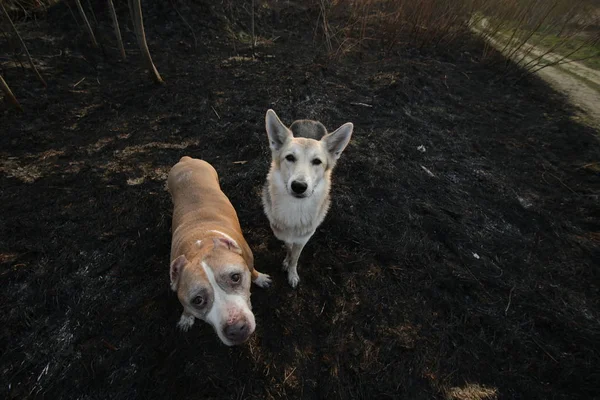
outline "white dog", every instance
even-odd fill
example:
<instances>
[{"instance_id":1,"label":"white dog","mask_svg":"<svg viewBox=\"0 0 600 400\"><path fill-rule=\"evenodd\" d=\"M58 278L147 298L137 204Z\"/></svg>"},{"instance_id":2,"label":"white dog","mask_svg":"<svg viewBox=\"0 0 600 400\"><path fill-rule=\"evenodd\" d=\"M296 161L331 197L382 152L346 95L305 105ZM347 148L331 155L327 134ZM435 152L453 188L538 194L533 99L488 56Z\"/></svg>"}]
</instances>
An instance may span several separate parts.
<instances>
[{"instance_id":1,"label":"white dog","mask_svg":"<svg viewBox=\"0 0 600 400\"><path fill-rule=\"evenodd\" d=\"M263 206L275 236L286 243L287 254L283 264L283 270L288 272L288 283L295 288L300 280L297 271L298 259L305 245L325 218L330 204L331 175L336 162L349 142L353 131L353 123L346 123L332 133L328 133L324 125L319 122L310 120L297 120L289 128L284 125L273 110L268 110L266 114L266 129L272 153L272 162L262 194Z\"/></svg>"}]
</instances>

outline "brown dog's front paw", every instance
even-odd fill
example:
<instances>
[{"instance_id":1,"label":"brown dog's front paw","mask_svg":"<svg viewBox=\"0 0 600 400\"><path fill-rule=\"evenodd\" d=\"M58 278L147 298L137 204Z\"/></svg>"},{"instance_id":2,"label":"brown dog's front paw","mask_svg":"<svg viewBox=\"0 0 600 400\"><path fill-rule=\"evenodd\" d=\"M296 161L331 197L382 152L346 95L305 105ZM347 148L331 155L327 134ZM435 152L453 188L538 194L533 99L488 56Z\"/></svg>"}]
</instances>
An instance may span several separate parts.
<instances>
[{"instance_id":1,"label":"brown dog's front paw","mask_svg":"<svg viewBox=\"0 0 600 400\"><path fill-rule=\"evenodd\" d=\"M258 273L258 277L253 281L253 283L262 288L267 288L271 286L272 282L272 280L269 275L261 273Z\"/></svg>"},{"instance_id":2,"label":"brown dog's front paw","mask_svg":"<svg viewBox=\"0 0 600 400\"><path fill-rule=\"evenodd\" d=\"M194 316L183 313L180 318L179 322L177 324L178 328L183 331L186 332L194 325L195 320Z\"/></svg>"}]
</instances>

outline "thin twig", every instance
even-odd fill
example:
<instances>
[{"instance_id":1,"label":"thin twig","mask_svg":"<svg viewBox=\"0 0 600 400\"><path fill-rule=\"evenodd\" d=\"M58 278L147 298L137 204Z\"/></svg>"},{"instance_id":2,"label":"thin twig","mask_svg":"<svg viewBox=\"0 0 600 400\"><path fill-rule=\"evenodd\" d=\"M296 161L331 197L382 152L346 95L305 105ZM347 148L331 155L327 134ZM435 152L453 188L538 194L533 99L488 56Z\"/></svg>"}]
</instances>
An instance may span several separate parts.
<instances>
[{"instance_id":1,"label":"thin twig","mask_svg":"<svg viewBox=\"0 0 600 400\"><path fill-rule=\"evenodd\" d=\"M86 79L85 77L83 78L73 85L73 88L75 88L85 80Z\"/></svg>"},{"instance_id":2,"label":"thin twig","mask_svg":"<svg viewBox=\"0 0 600 400\"><path fill-rule=\"evenodd\" d=\"M25 68L22 61L20 56L19 55L17 50L15 49L13 52L14 57L16 58L19 63L20 67L24 72ZM10 43L10 38L8 34L3 30L1 26L0 27L0 32L7 42Z\"/></svg>"},{"instance_id":3,"label":"thin twig","mask_svg":"<svg viewBox=\"0 0 600 400\"><path fill-rule=\"evenodd\" d=\"M198 50L197 49L197 39L193 28L184 17L176 6L174 2L173 1L172 5L176 12L184 23L187 26L191 33L193 37L194 43L194 51Z\"/></svg>"},{"instance_id":4,"label":"thin twig","mask_svg":"<svg viewBox=\"0 0 600 400\"><path fill-rule=\"evenodd\" d=\"M11 90L10 88L2 76L1 74L0 76L0 87L4 92L8 98L11 103L20 111L23 112L23 109Z\"/></svg>"},{"instance_id":5,"label":"thin twig","mask_svg":"<svg viewBox=\"0 0 600 400\"><path fill-rule=\"evenodd\" d=\"M507 305L505 309L505 316L506 316L509 309L511 305L512 298L512 294L515 288L515 286L513 286L510 291L509 294L508 304Z\"/></svg>"},{"instance_id":6,"label":"thin twig","mask_svg":"<svg viewBox=\"0 0 600 400\"><path fill-rule=\"evenodd\" d=\"M92 42L92 46L95 48L99 47L97 42L91 26L83 8L81 4L80 0L75 0L76 5L81 16L84 22L84 24L87 30L89 35Z\"/></svg>"},{"instance_id":7,"label":"thin twig","mask_svg":"<svg viewBox=\"0 0 600 400\"><path fill-rule=\"evenodd\" d=\"M421 168L431 177L435 177L435 176L429 169L424 166L421 165Z\"/></svg>"},{"instance_id":8,"label":"thin twig","mask_svg":"<svg viewBox=\"0 0 600 400\"><path fill-rule=\"evenodd\" d=\"M90 9L92 17L96 26L98 26L98 21L95 14L94 10L92 6L92 4L90 0L87 0L88 6L89 10Z\"/></svg>"},{"instance_id":9,"label":"thin twig","mask_svg":"<svg viewBox=\"0 0 600 400\"><path fill-rule=\"evenodd\" d=\"M216 110L212 105L211 108L219 120L221 119L221 118Z\"/></svg>"},{"instance_id":10,"label":"thin twig","mask_svg":"<svg viewBox=\"0 0 600 400\"><path fill-rule=\"evenodd\" d=\"M122 59L126 61L126 55L121 34L118 20L114 6L113 2L112 0L108 0L108 3L111 16L113 23L116 39L117 37L118 44L121 54Z\"/></svg>"},{"instance_id":11,"label":"thin twig","mask_svg":"<svg viewBox=\"0 0 600 400\"><path fill-rule=\"evenodd\" d=\"M295 372L296 368L295 366L290 373L286 375L284 379L283 384L285 384L285 383L291 376L294 372Z\"/></svg>"},{"instance_id":12,"label":"thin twig","mask_svg":"<svg viewBox=\"0 0 600 400\"><path fill-rule=\"evenodd\" d=\"M562 180L553 174L546 171L542 174L543 181L544 180L547 184L551 184L544 178L544 176L547 173L554 178L563 186L573 193L574 194L578 195L578 193L576 192L567 185L566 184L562 182Z\"/></svg>"},{"instance_id":13,"label":"thin twig","mask_svg":"<svg viewBox=\"0 0 600 400\"><path fill-rule=\"evenodd\" d=\"M68 0L64 1L64 2L67 6L74 20L75 21L78 28L80 27L79 23L73 11L71 6L70 5Z\"/></svg>"},{"instance_id":14,"label":"thin twig","mask_svg":"<svg viewBox=\"0 0 600 400\"><path fill-rule=\"evenodd\" d=\"M544 347L533 338L532 337L532 341L545 353L555 362L558 363L558 362Z\"/></svg>"},{"instance_id":15,"label":"thin twig","mask_svg":"<svg viewBox=\"0 0 600 400\"><path fill-rule=\"evenodd\" d=\"M133 0L127 0L128 4L128 8L130 12L130 16L133 30L135 33L136 29L135 16L133 10L133 5L134 7Z\"/></svg>"},{"instance_id":16,"label":"thin twig","mask_svg":"<svg viewBox=\"0 0 600 400\"><path fill-rule=\"evenodd\" d=\"M252 8L251 13L251 39L252 41L251 46L252 52L252 56L255 57L255 0L252 0L251 4Z\"/></svg>"},{"instance_id":17,"label":"thin twig","mask_svg":"<svg viewBox=\"0 0 600 400\"><path fill-rule=\"evenodd\" d=\"M585 169L591 167L598 166L600 163L600 162L593 162L581 166L576 169Z\"/></svg>"},{"instance_id":18,"label":"thin twig","mask_svg":"<svg viewBox=\"0 0 600 400\"><path fill-rule=\"evenodd\" d=\"M12 28L19 40L28 58L30 65L45 88L47 87L47 84L41 75L33 62L33 61L25 43L19 33L17 29L5 8L4 3L0 0L0 5L10 24Z\"/></svg>"}]
</instances>

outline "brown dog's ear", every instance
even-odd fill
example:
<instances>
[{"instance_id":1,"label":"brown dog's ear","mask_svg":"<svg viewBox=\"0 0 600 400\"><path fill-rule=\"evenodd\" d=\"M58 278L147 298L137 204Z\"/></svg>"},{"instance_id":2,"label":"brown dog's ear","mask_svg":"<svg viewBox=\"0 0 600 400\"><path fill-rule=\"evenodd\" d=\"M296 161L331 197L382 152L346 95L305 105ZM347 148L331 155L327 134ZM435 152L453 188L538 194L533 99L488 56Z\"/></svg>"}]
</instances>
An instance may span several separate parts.
<instances>
[{"instance_id":1,"label":"brown dog's ear","mask_svg":"<svg viewBox=\"0 0 600 400\"><path fill-rule=\"evenodd\" d=\"M265 121L266 129L269 140L270 147L272 151L276 151L280 150L283 145L293 137L292 133L281 121L277 115L274 110L270 109L266 112Z\"/></svg>"},{"instance_id":2,"label":"brown dog's ear","mask_svg":"<svg viewBox=\"0 0 600 400\"><path fill-rule=\"evenodd\" d=\"M214 248L221 247L225 247L232 251L241 255L242 255L242 250L236 241L230 238L219 237L217 238L213 238Z\"/></svg>"},{"instance_id":3,"label":"brown dog's ear","mask_svg":"<svg viewBox=\"0 0 600 400\"><path fill-rule=\"evenodd\" d=\"M171 288L173 291L177 291L178 284L182 271L184 267L188 262L187 258L183 255L181 255L171 262L170 269L170 274Z\"/></svg>"},{"instance_id":4,"label":"brown dog's ear","mask_svg":"<svg viewBox=\"0 0 600 400\"><path fill-rule=\"evenodd\" d=\"M343 125L333 132L326 135L321 140L325 142L328 151L336 161L338 159L345 148L349 142L353 132L353 124L349 122Z\"/></svg>"}]
</instances>

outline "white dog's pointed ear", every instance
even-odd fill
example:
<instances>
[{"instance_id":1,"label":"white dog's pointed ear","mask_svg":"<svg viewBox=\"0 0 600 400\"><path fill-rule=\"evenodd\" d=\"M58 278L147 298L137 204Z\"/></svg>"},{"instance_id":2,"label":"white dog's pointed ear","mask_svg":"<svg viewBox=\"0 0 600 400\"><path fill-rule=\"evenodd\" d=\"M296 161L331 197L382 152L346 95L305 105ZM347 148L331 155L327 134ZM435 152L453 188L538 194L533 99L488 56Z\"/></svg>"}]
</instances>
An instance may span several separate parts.
<instances>
[{"instance_id":1,"label":"white dog's pointed ear","mask_svg":"<svg viewBox=\"0 0 600 400\"><path fill-rule=\"evenodd\" d=\"M352 135L353 129L353 124L349 122L343 125L333 132L326 135L320 140L324 141L330 154L337 160L341 154L348 144Z\"/></svg>"},{"instance_id":2,"label":"white dog's pointed ear","mask_svg":"<svg viewBox=\"0 0 600 400\"><path fill-rule=\"evenodd\" d=\"M241 255L242 254L242 250L236 241L232 239L219 237L220 238L213 238L214 248L221 247L225 247L232 251Z\"/></svg>"},{"instance_id":3,"label":"white dog's pointed ear","mask_svg":"<svg viewBox=\"0 0 600 400\"><path fill-rule=\"evenodd\" d=\"M170 267L170 274L171 288L173 291L177 291L178 283L181 276L181 273L184 267L188 262L187 258L183 255L181 255L171 262Z\"/></svg>"},{"instance_id":4,"label":"white dog's pointed ear","mask_svg":"<svg viewBox=\"0 0 600 400\"><path fill-rule=\"evenodd\" d=\"M278 117L274 110L270 109L266 112L265 119L266 129L269 140L270 148L274 151L279 150L286 142L292 138L292 134L290 130L284 125Z\"/></svg>"}]
</instances>

